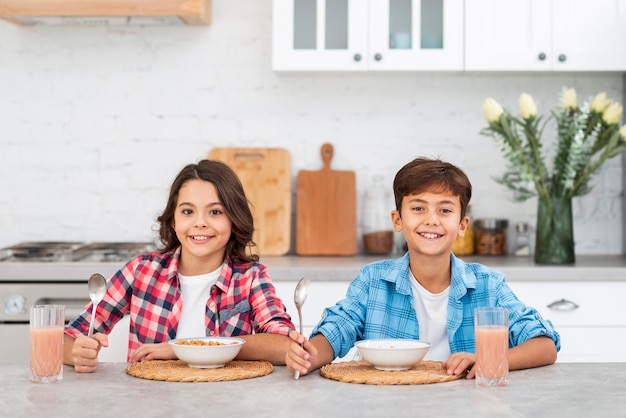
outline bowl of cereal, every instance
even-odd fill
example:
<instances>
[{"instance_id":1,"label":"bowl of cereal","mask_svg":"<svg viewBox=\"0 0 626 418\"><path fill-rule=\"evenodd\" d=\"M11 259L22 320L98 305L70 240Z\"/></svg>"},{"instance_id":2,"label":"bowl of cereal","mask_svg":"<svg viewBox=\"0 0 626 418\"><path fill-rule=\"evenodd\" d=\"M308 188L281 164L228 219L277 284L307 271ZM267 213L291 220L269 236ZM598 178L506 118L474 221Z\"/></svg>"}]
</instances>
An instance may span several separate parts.
<instances>
[{"instance_id":1,"label":"bowl of cereal","mask_svg":"<svg viewBox=\"0 0 626 418\"><path fill-rule=\"evenodd\" d=\"M220 368L236 357L245 342L243 338L225 337L203 337L201 338L183 338L171 340L169 342L177 358L187 363L190 367L199 368Z\"/></svg>"},{"instance_id":2,"label":"bowl of cereal","mask_svg":"<svg viewBox=\"0 0 626 418\"><path fill-rule=\"evenodd\" d=\"M406 370L411 368L424 358L431 345L429 342L412 339L393 339L374 339L358 341L355 345L362 358L379 370Z\"/></svg>"}]
</instances>

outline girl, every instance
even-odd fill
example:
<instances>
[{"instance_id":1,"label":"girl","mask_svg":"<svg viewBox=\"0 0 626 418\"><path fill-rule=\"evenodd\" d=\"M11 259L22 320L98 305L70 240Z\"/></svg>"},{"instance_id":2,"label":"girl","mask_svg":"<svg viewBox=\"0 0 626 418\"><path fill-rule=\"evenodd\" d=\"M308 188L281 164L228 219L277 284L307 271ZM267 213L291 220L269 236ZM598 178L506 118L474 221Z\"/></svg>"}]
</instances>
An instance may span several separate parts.
<instances>
[{"instance_id":1,"label":"girl","mask_svg":"<svg viewBox=\"0 0 626 418\"><path fill-rule=\"evenodd\" d=\"M124 315L130 315L128 361L135 362L146 360L176 358L167 341L171 339L211 336L237 336L246 340L237 358L241 360L266 360L278 365L284 364L286 352L290 344L289 332L295 328L281 300L277 297L266 267L258 262L259 257L250 252L254 228L252 214L240 180L226 164L218 161L204 160L185 166L173 182L165 209L158 219L161 250L133 258L109 280L107 294L98 306L93 338L87 338L92 304L88 304L83 313L67 326L65 332L64 363L73 366L77 372L92 372L96 370L99 350L108 346L108 333Z\"/></svg>"}]
</instances>

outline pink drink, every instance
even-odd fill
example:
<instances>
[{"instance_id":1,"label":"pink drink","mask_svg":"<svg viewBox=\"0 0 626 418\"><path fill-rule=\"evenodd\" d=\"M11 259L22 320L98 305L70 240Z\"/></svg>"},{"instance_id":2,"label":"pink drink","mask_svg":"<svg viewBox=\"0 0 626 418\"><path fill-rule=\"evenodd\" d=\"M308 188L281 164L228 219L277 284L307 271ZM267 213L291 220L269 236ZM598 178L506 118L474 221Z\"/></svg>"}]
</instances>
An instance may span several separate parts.
<instances>
[{"instance_id":1,"label":"pink drink","mask_svg":"<svg viewBox=\"0 0 626 418\"><path fill-rule=\"evenodd\" d=\"M63 347L64 329L61 327L52 327L48 328L34 328L30 330L30 363L32 374L42 379L49 378L53 379L57 376L62 375L63 359Z\"/></svg>"},{"instance_id":2,"label":"pink drink","mask_svg":"<svg viewBox=\"0 0 626 418\"><path fill-rule=\"evenodd\" d=\"M63 356L64 324L65 306L61 305L37 305L31 306L30 313L30 378L32 382L39 383L45 383L58 382L63 379Z\"/></svg>"},{"instance_id":3,"label":"pink drink","mask_svg":"<svg viewBox=\"0 0 626 418\"><path fill-rule=\"evenodd\" d=\"M504 386L508 384L508 311L505 309L491 308L480 308L475 310L475 338L476 386Z\"/></svg>"},{"instance_id":4,"label":"pink drink","mask_svg":"<svg viewBox=\"0 0 626 418\"><path fill-rule=\"evenodd\" d=\"M479 366L479 374L482 378L489 379L500 379L506 376L508 369L507 350L508 352L508 329L503 327L495 327L486 326L476 328L475 332L476 344L476 361Z\"/></svg>"}]
</instances>

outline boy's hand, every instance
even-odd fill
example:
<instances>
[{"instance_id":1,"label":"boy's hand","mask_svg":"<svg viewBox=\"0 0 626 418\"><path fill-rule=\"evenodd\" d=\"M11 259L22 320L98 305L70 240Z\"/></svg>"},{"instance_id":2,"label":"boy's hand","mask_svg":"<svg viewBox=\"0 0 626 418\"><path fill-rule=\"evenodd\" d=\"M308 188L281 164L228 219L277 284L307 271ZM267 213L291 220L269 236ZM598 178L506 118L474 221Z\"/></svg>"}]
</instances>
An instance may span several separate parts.
<instances>
[{"instance_id":1,"label":"boy's hand","mask_svg":"<svg viewBox=\"0 0 626 418\"><path fill-rule=\"evenodd\" d=\"M466 352L459 352L451 354L447 361L443 362L443 366L447 371L447 375L458 375L466 371L467 371L466 379L473 379L475 376L475 354Z\"/></svg>"}]
</instances>

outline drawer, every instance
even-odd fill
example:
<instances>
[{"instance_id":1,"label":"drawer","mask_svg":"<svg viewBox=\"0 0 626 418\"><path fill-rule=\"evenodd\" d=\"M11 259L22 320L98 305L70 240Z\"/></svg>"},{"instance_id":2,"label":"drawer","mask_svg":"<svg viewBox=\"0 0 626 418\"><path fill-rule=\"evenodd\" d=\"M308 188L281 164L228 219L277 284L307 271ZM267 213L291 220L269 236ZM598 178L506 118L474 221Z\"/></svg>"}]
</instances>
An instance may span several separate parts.
<instances>
[{"instance_id":1,"label":"drawer","mask_svg":"<svg viewBox=\"0 0 626 418\"><path fill-rule=\"evenodd\" d=\"M561 337L561 349L558 355L557 362L626 362L626 350L623 349L626 342L626 327L570 327L565 326L556 328Z\"/></svg>"},{"instance_id":2,"label":"drawer","mask_svg":"<svg viewBox=\"0 0 626 418\"><path fill-rule=\"evenodd\" d=\"M603 327L626 326L626 305L623 301L626 294L626 283L618 282L537 282L510 281L509 286L524 303L537 309L543 317L552 321L555 326L594 326Z\"/></svg>"}]
</instances>

